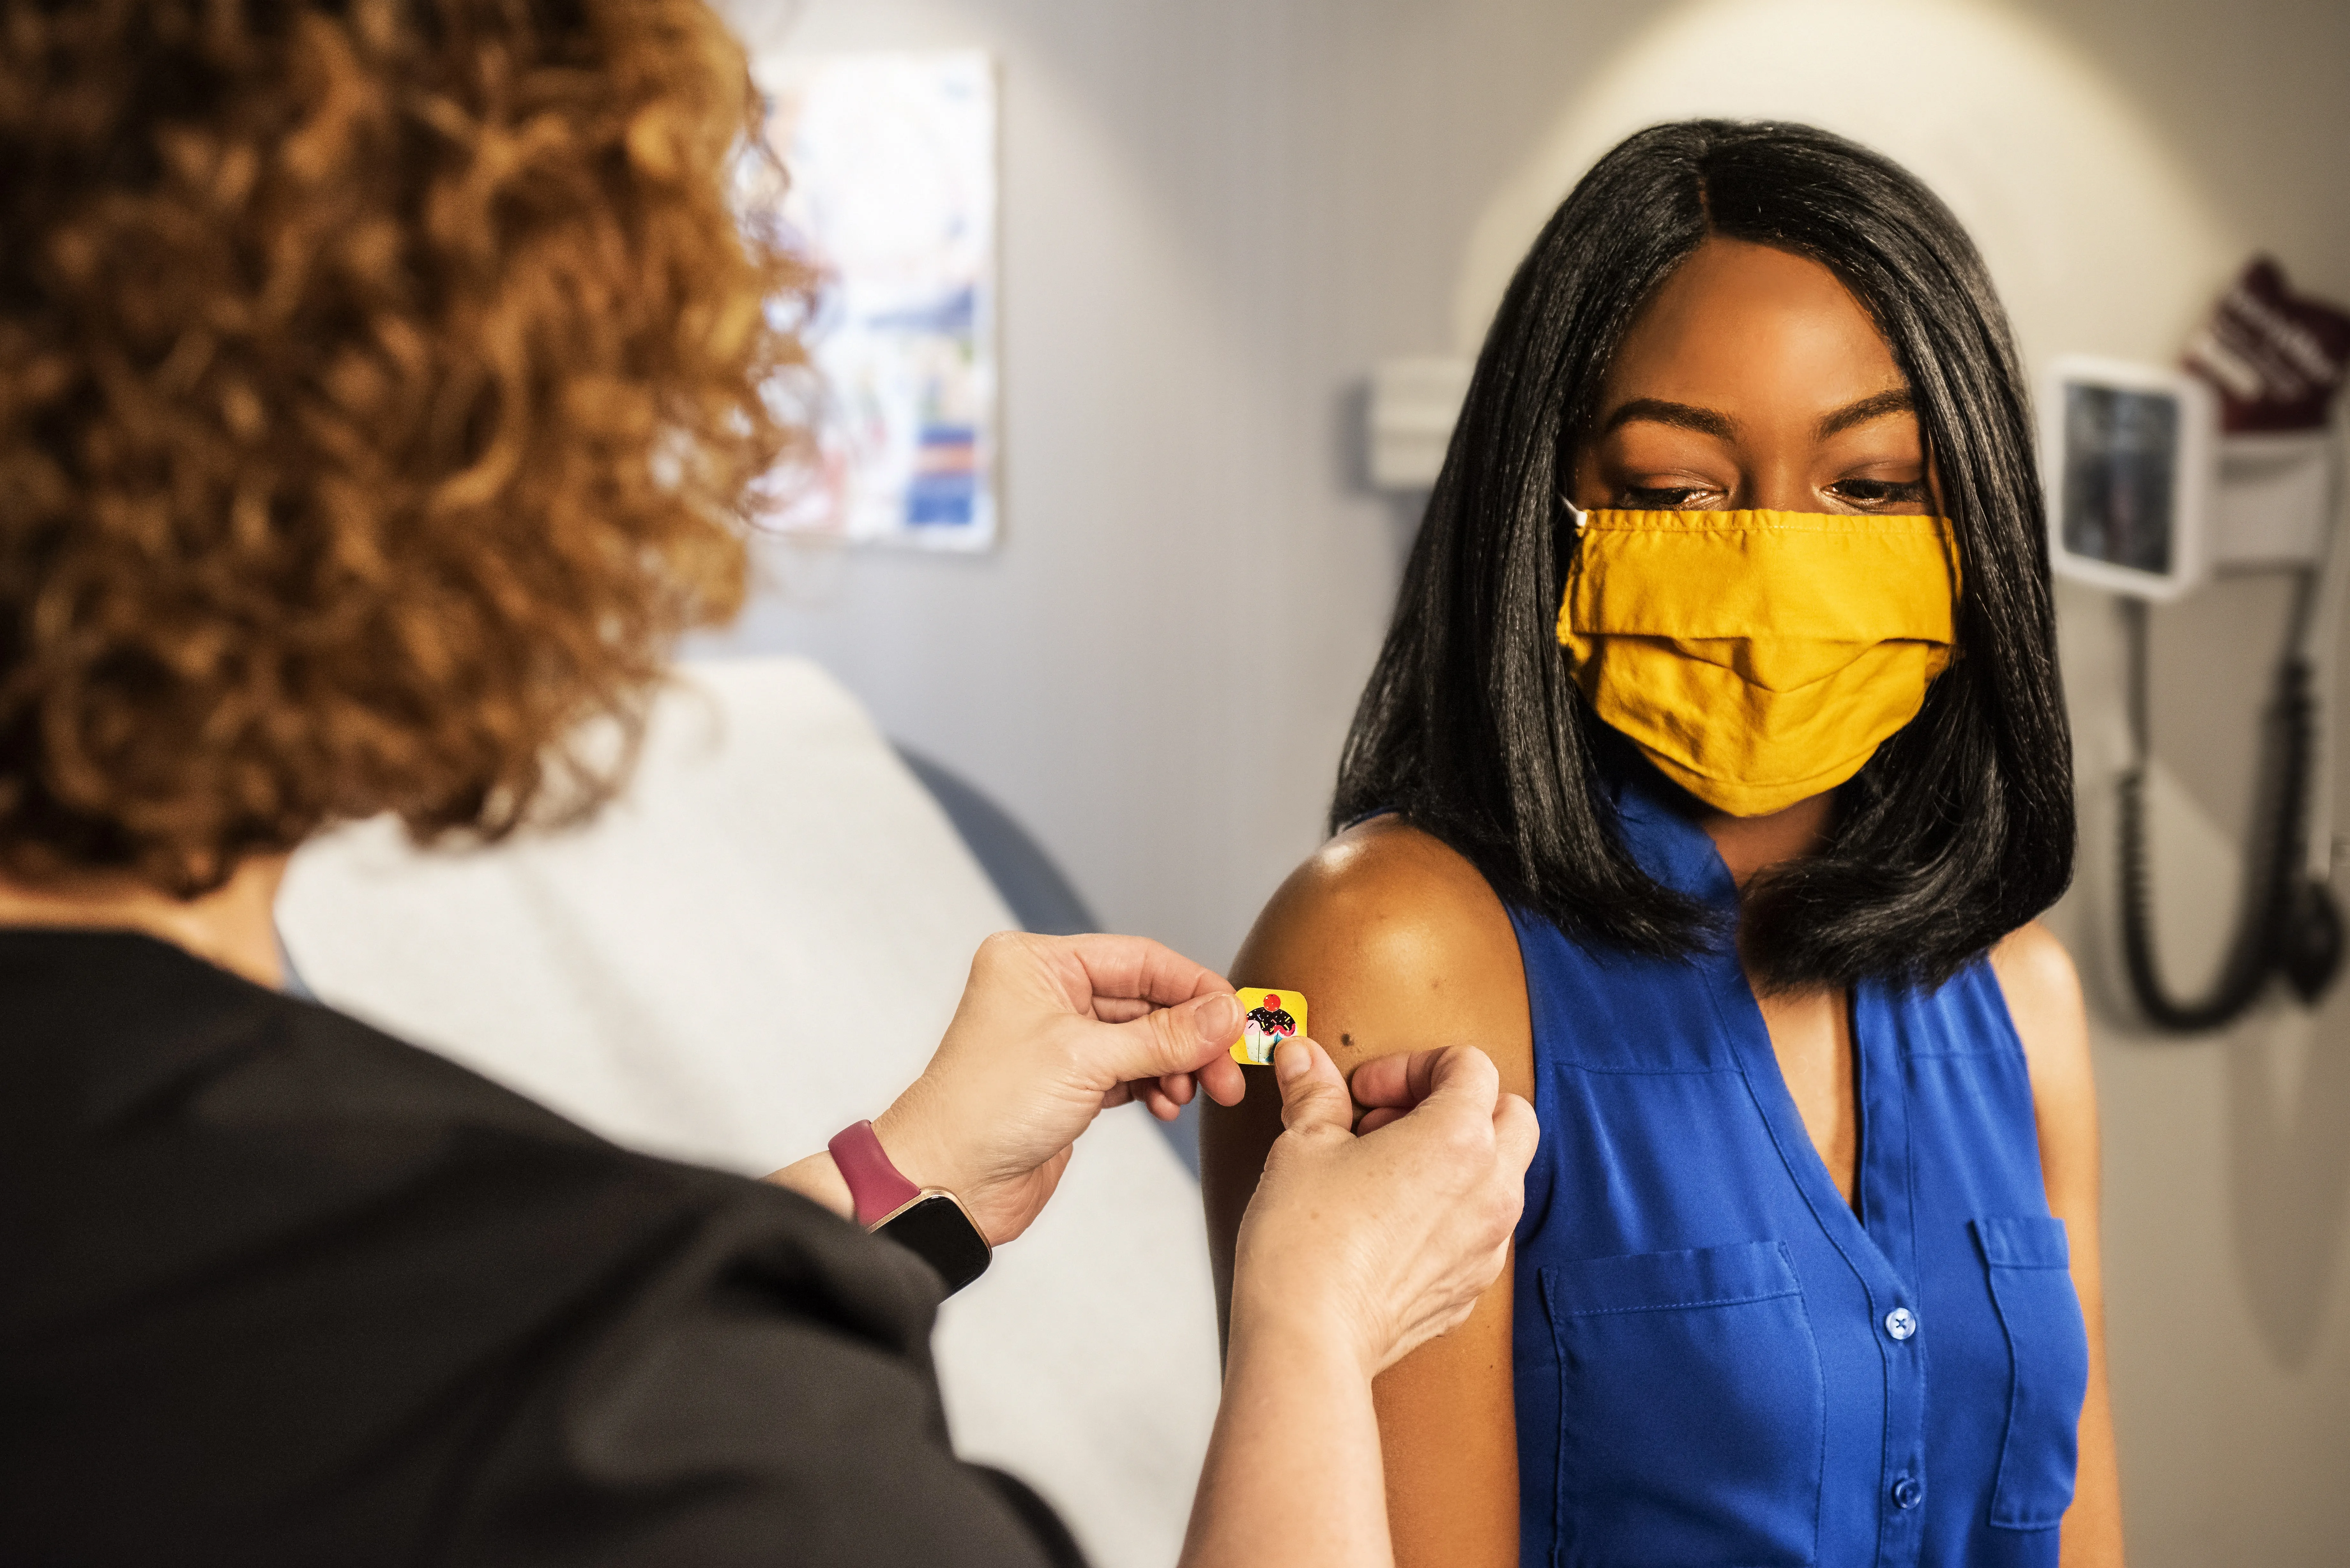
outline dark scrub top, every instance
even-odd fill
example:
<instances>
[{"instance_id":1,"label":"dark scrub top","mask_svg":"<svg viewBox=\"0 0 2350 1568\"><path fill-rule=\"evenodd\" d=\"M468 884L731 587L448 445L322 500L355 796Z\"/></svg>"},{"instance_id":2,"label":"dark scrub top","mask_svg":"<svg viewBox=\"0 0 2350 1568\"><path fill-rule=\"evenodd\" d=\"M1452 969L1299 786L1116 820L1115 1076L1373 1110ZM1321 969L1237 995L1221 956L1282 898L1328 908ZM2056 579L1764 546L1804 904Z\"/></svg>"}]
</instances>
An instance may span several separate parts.
<instances>
[{"instance_id":1,"label":"dark scrub top","mask_svg":"<svg viewBox=\"0 0 2350 1568\"><path fill-rule=\"evenodd\" d=\"M663 1564L1023 1565L1077 1561L1069 1538L1033 1492L951 1453L928 1347L941 1282L916 1257L784 1189L625 1152L464 1070L331 1012L256 987L160 942L131 935L0 930L0 1563L33 1564Z\"/></svg>"},{"instance_id":2,"label":"dark scrub top","mask_svg":"<svg viewBox=\"0 0 2350 1568\"><path fill-rule=\"evenodd\" d=\"M1781 1076L1767 1031L1735 955L1726 948L1687 961L1648 961L1582 947L1548 922L1514 912L1532 1012L1540 1144L1517 1236L1513 1334L1523 1563L1619 1568L1822 1564L1833 1568L2053 1568L2072 1483L2087 1349L2063 1229L2045 1200L2027 1066L1996 980L1982 960L1932 993L1863 983L1852 999L1860 1136L1855 1211L1829 1179ZM1637 777L1622 785L1618 805L1627 847L1657 879L1733 914L1737 893L1709 837Z\"/></svg>"}]
</instances>

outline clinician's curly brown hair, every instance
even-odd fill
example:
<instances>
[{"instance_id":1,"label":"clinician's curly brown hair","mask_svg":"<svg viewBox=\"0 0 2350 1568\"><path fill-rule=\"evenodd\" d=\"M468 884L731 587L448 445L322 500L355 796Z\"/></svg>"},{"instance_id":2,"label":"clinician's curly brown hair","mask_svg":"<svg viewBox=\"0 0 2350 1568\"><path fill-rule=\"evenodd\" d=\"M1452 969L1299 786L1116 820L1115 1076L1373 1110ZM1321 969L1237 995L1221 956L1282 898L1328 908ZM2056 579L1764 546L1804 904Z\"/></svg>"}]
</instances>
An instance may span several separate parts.
<instances>
[{"instance_id":1,"label":"clinician's curly brown hair","mask_svg":"<svg viewBox=\"0 0 2350 1568\"><path fill-rule=\"evenodd\" d=\"M795 284L785 263L744 241L721 182L754 112L740 51L697 0L0 0L0 875L36 882L78 871L119 869L185 897L218 885L245 855L287 849L328 823L397 810L420 835L505 833L528 816L590 806L613 788L629 751L580 736L598 718L631 736L674 635L732 613L743 592L743 499L792 438L759 389L795 352L764 305Z\"/></svg>"}]
</instances>

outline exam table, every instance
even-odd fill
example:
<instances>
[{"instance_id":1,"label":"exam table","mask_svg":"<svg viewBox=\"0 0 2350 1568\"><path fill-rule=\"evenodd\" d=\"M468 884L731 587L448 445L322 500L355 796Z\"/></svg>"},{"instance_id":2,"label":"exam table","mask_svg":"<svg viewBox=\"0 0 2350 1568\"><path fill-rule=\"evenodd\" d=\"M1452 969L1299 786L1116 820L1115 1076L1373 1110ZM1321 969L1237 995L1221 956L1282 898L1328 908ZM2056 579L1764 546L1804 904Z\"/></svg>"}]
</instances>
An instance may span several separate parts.
<instances>
[{"instance_id":1,"label":"exam table","mask_svg":"<svg viewBox=\"0 0 2350 1568\"><path fill-rule=\"evenodd\" d=\"M386 819L319 838L296 855L277 908L282 939L298 981L321 1000L463 1063L629 1147L758 1175L820 1147L842 1125L879 1111L918 1073L951 1016L974 948L988 932L1017 924L1007 893L1034 929L1073 929L1087 922L1082 902L1016 822L936 763L893 750L849 694L810 661L775 658L689 662L654 707L640 764L625 794L588 827L525 836L484 851L420 852ZM1182 1140L1130 1106L1105 1114L1078 1147L1055 1201L983 1279L943 1308L937 1337L940 1374L958 1449L1020 1474L1049 1497L1103 1568L1164 1568L1175 1560L1218 1397L1218 1357L1201 1211Z\"/></svg>"}]
</instances>

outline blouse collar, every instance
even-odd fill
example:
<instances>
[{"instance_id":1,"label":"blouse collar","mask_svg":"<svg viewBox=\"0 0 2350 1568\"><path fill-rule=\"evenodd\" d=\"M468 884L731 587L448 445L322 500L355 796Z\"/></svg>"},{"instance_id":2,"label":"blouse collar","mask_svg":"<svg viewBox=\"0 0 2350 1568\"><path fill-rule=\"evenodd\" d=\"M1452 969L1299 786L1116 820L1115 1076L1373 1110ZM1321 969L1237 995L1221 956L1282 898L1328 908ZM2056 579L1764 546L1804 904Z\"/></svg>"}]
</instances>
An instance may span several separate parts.
<instances>
[{"instance_id":1,"label":"blouse collar","mask_svg":"<svg viewBox=\"0 0 2350 1568\"><path fill-rule=\"evenodd\" d=\"M1657 882L1720 911L1734 912L1738 904L1738 890L1711 838L1688 811L1685 795L1642 762L1607 770L1624 839L1636 862Z\"/></svg>"}]
</instances>

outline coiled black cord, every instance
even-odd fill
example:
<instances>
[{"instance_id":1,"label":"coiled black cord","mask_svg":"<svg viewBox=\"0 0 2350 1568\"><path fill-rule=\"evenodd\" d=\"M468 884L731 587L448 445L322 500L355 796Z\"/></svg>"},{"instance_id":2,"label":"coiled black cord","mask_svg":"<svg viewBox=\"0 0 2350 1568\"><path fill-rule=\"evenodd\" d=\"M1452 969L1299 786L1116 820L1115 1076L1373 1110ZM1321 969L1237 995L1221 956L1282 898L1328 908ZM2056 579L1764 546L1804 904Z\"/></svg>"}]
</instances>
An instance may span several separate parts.
<instances>
[{"instance_id":1,"label":"coiled black cord","mask_svg":"<svg viewBox=\"0 0 2350 1568\"><path fill-rule=\"evenodd\" d=\"M2128 702L2136 759L2118 782L2122 950L2132 992L2147 1020L2168 1033L2211 1032L2235 1021L2258 1002L2271 977L2282 973L2304 1002L2314 1002L2339 971L2344 945L2342 919L2326 884L2307 875L2306 834L2316 722L2313 669L2300 649L2315 584L2305 576L2297 592L2289 654L2279 664L2273 702L2264 722L2263 762L2241 913L2220 972L2205 996L2186 1002L2175 998L2162 977L2153 938L2153 892L2147 830L2146 774L2151 753L2147 705L2147 608L2141 600L2124 600L2129 668Z\"/></svg>"}]
</instances>

